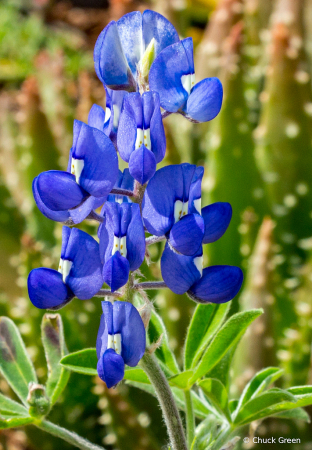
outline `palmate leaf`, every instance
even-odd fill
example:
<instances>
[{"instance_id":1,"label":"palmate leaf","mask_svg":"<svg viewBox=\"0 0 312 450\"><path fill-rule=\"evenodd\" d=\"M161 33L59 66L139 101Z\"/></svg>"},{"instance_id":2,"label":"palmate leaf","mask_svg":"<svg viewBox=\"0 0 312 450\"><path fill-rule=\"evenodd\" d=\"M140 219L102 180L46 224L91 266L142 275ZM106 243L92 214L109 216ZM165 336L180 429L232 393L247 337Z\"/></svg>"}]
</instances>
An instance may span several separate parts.
<instances>
[{"instance_id":1,"label":"palmate leaf","mask_svg":"<svg viewBox=\"0 0 312 450\"><path fill-rule=\"evenodd\" d=\"M226 389L222 383L217 379L207 378L198 383L199 386L204 392L215 409L231 423L231 416L228 404L228 397Z\"/></svg>"},{"instance_id":2,"label":"palmate leaf","mask_svg":"<svg viewBox=\"0 0 312 450\"><path fill-rule=\"evenodd\" d=\"M0 317L0 371L13 390L27 407L28 406L27 402L28 390L28 384L31 382L37 383L37 377L32 363L26 351L24 343L16 326L13 321L6 317Z\"/></svg>"},{"instance_id":3,"label":"palmate leaf","mask_svg":"<svg viewBox=\"0 0 312 450\"><path fill-rule=\"evenodd\" d=\"M24 406L17 402L1 394L0 395L0 416L26 416L28 415L28 411Z\"/></svg>"},{"instance_id":4,"label":"palmate leaf","mask_svg":"<svg viewBox=\"0 0 312 450\"><path fill-rule=\"evenodd\" d=\"M303 408L298 408L297 406L297 408L289 410L273 415L273 417L284 419L295 420L303 420L309 423L311 420L310 421L310 417L308 414Z\"/></svg>"},{"instance_id":5,"label":"palmate leaf","mask_svg":"<svg viewBox=\"0 0 312 450\"><path fill-rule=\"evenodd\" d=\"M253 309L255 310L246 311L235 314L227 321L217 333L205 351L200 361L194 370L194 374L189 383L195 383L200 378L213 369L223 357L232 347L236 345L245 332L248 327L257 317L263 313L263 309Z\"/></svg>"},{"instance_id":6,"label":"palmate leaf","mask_svg":"<svg viewBox=\"0 0 312 450\"><path fill-rule=\"evenodd\" d=\"M288 391L276 388L273 388L246 402L238 412L236 417L234 423L239 426L247 424L255 420L258 420L285 410L295 408L301 405L297 401L296 397ZM283 405L285 406L282 409L278 409Z\"/></svg>"},{"instance_id":7,"label":"palmate leaf","mask_svg":"<svg viewBox=\"0 0 312 450\"><path fill-rule=\"evenodd\" d=\"M5 419L0 416L0 429L14 428L33 423L36 420L33 418L28 416L24 417L17 417L9 418Z\"/></svg>"},{"instance_id":8,"label":"palmate leaf","mask_svg":"<svg viewBox=\"0 0 312 450\"><path fill-rule=\"evenodd\" d=\"M248 401L253 398L262 393L266 389L283 374L283 369L278 368L274 367L269 367L262 370L255 374L255 375L249 382L245 387L238 402L237 411Z\"/></svg>"},{"instance_id":9,"label":"palmate leaf","mask_svg":"<svg viewBox=\"0 0 312 450\"><path fill-rule=\"evenodd\" d=\"M84 349L67 355L61 359L60 364L67 369L76 372L87 375L96 376L97 374L97 357L95 348L87 348L89 349Z\"/></svg>"},{"instance_id":10,"label":"palmate leaf","mask_svg":"<svg viewBox=\"0 0 312 450\"><path fill-rule=\"evenodd\" d=\"M48 378L46 386L46 392L50 400L52 405L54 404L65 387L68 381L70 374L71 373L59 364L60 360L68 353L64 337L63 325L61 317L59 314L44 314L41 325L42 339L48 367Z\"/></svg>"},{"instance_id":11,"label":"palmate leaf","mask_svg":"<svg viewBox=\"0 0 312 450\"><path fill-rule=\"evenodd\" d=\"M196 306L186 337L184 355L184 366L186 370L195 367L197 363L212 337L221 326L229 309L229 303L225 303L223 304L212 304L202 305L200 304Z\"/></svg>"},{"instance_id":12,"label":"palmate leaf","mask_svg":"<svg viewBox=\"0 0 312 450\"><path fill-rule=\"evenodd\" d=\"M138 368L140 367L136 367L134 368L127 368L125 371L124 379L129 381L143 383L151 386L150 380L149 379L143 370L144 369Z\"/></svg>"},{"instance_id":13,"label":"palmate leaf","mask_svg":"<svg viewBox=\"0 0 312 450\"><path fill-rule=\"evenodd\" d=\"M187 389L189 385L189 381L195 372L192 370L187 370L187 371L182 372L177 375L173 376L168 379L169 383L171 386L175 386L183 390Z\"/></svg>"}]
</instances>

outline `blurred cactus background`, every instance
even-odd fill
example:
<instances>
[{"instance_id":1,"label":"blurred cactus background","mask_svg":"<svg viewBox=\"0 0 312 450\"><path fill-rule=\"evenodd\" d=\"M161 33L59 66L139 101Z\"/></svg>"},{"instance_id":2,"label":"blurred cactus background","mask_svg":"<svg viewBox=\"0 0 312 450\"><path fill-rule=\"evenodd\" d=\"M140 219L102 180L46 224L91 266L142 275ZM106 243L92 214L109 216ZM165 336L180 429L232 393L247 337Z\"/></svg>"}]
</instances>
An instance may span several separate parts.
<instances>
[{"instance_id":1,"label":"blurred cactus background","mask_svg":"<svg viewBox=\"0 0 312 450\"><path fill-rule=\"evenodd\" d=\"M218 75L224 85L224 101L220 115L211 123L195 125L174 114L164 120L167 137L167 155L161 165L188 162L206 167L203 185L205 204L217 201L229 201L233 208L233 219L227 232L221 240L205 247L205 264L231 264L241 266L246 274L242 292L231 304L230 314L239 310L262 307L266 313L256 321L238 347L232 371L231 395L236 399L246 382L261 368L274 365L286 370L279 387L312 383L311 357L312 315L312 0L154 0L143 2L139 0L0 0L0 314L10 317L17 324L36 367L39 380L44 381L47 376L40 336L40 323L44 312L33 307L27 296L27 276L32 267L57 267L60 251L61 226L45 218L36 207L32 197L31 185L34 177L44 170L65 168L72 139L73 118L85 121L93 102L105 106L105 91L94 73L92 51L97 36L110 20L116 20L127 12L149 8L161 13L171 20L182 37L192 36L195 46L196 80ZM166 432L156 399L125 382L115 390L107 390L99 379L73 373L66 390L51 414L51 420L111 450L157 450L166 444ZM94 347L101 311L100 299L85 301L74 300L61 311L68 349L72 352L87 347ZM165 291L149 291L151 299L165 321L169 336L169 343L180 362L187 324L195 304L187 298ZM69 449L73 447L31 427L0 431L0 450L37 450ZM301 439L301 444L267 444L265 448L312 449L311 426L300 421L269 419L257 425L256 436L279 436ZM151 247L151 264L144 266L145 274L160 280L159 257L163 243ZM216 375L226 384L228 368L226 360ZM0 392L15 398L4 380L0 378ZM252 448L253 444L240 442L238 448ZM88 231L95 234L96 228L88 224Z\"/></svg>"}]
</instances>

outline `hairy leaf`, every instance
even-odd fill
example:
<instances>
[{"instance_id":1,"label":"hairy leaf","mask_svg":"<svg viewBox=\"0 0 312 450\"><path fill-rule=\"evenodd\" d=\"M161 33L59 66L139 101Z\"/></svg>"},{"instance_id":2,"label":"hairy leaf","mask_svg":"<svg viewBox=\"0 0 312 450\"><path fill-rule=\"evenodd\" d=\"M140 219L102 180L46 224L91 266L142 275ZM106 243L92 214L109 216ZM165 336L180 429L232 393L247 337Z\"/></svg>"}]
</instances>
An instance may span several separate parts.
<instances>
[{"instance_id":1,"label":"hairy leaf","mask_svg":"<svg viewBox=\"0 0 312 450\"><path fill-rule=\"evenodd\" d=\"M228 404L228 397L226 389L222 383L217 379L210 378L206 378L199 383L199 387L203 390L206 395L211 403L221 415L225 416L228 421L231 422L231 416Z\"/></svg>"},{"instance_id":2,"label":"hairy leaf","mask_svg":"<svg viewBox=\"0 0 312 450\"><path fill-rule=\"evenodd\" d=\"M64 367L69 370L87 375L96 376L97 374L97 357L95 348L87 348L89 349L84 349L67 355L61 359L60 364Z\"/></svg>"}]
</instances>

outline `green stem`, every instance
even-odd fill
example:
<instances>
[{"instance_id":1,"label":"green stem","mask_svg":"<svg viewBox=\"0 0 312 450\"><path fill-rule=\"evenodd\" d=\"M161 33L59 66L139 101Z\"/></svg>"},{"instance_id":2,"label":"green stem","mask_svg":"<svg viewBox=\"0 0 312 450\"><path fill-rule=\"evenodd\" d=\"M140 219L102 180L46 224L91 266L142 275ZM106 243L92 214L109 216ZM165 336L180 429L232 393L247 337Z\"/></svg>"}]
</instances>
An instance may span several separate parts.
<instances>
[{"instance_id":1,"label":"green stem","mask_svg":"<svg viewBox=\"0 0 312 450\"><path fill-rule=\"evenodd\" d=\"M82 450L105 450L104 448L94 444L76 434L76 433L72 432L50 422L45 420L41 420L43 421L34 424L39 428L53 435L62 439L78 448Z\"/></svg>"},{"instance_id":2,"label":"green stem","mask_svg":"<svg viewBox=\"0 0 312 450\"><path fill-rule=\"evenodd\" d=\"M190 390L185 390L184 392L186 411L186 419L187 439L188 447L191 448L194 437L195 429L195 417L193 408L193 404Z\"/></svg>"},{"instance_id":3,"label":"green stem","mask_svg":"<svg viewBox=\"0 0 312 450\"><path fill-rule=\"evenodd\" d=\"M187 450L187 445L181 419L169 385L165 376L158 364L155 357L146 351L140 362L141 366L149 378L155 390L158 400L160 404L169 435L171 450Z\"/></svg>"}]
</instances>

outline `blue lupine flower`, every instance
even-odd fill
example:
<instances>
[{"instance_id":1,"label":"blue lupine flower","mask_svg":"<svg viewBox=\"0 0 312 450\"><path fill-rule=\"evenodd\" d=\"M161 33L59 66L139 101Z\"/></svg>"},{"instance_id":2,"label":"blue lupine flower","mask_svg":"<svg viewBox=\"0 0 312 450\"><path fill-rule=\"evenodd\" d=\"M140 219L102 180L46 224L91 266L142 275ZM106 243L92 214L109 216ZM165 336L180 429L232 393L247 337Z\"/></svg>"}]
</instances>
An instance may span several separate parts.
<instances>
[{"instance_id":1,"label":"blue lupine flower","mask_svg":"<svg viewBox=\"0 0 312 450\"><path fill-rule=\"evenodd\" d=\"M131 175L129 171L129 169L125 169L122 173L119 169L119 175L117 180L113 188L117 188L127 190L133 192L134 186L134 179ZM113 202L124 203L132 203L131 199L125 195L110 194L107 199L107 201Z\"/></svg>"},{"instance_id":2,"label":"blue lupine flower","mask_svg":"<svg viewBox=\"0 0 312 450\"><path fill-rule=\"evenodd\" d=\"M33 182L33 192L36 203L41 212L49 218L57 221L78 223L85 219L91 211L103 204L118 178L118 160L114 146L109 138L102 132L79 121L74 121L74 133L73 146L70 152L69 162L67 172L53 170L41 173Z\"/></svg>"},{"instance_id":3,"label":"blue lupine flower","mask_svg":"<svg viewBox=\"0 0 312 450\"><path fill-rule=\"evenodd\" d=\"M147 47L154 38L154 51L156 55L166 47L180 40L179 39L177 32L171 23L161 15L151 10L145 10L143 14L137 11L127 14L117 21L110 22L98 37L94 51L95 70L99 79L109 88L118 90L137 91L137 68Z\"/></svg>"},{"instance_id":4,"label":"blue lupine flower","mask_svg":"<svg viewBox=\"0 0 312 450\"><path fill-rule=\"evenodd\" d=\"M243 279L243 274L240 268L233 266L222 265L203 268L203 259L202 248L200 248L196 254L192 256L186 256L178 254L171 249L167 242L161 260L161 269L163 278L168 287L175 293L181 295L186 292L192 300L201 303L222 303L230 301L239 292Z\"/></svg>"},{"instance_id":5,"label":"blue lupine flower","mask_svg":"<svg viewBox=\"0 0 312 450\"><path fill-rule=\"evenodd\" d=\"M195 76L192 38L187 38L164 49L155 60L152 65L149 74L149 84L150 90L158 92L160 99L160 106L171 113L179 112L186 116L188 119L199 122L205 122L211 120L219 113L222 103L223 91L221 83L218 78L206 78L195 85Z\"/></svg>"},{"instance_id":6,"label":"blue lupine flower","mask_svg":"<svg viewBox=\"0 0 312 450\"><path fill-rule=\"evenodd\" d=\"M112 141L116 146L117 138L117 132L121 110L124 97L127 91L114 91L106 87L105 86L106 96L106 107L105 111L101 106L94 104L90 110L88 117L88 125L92 127L96 128L105 133Z\"/></svg>"},{"instance_id":7,"label":"blue lupine flower","mask_svg":"<svg viewBox=\"0 0 312 450\"><path fill-rule=\"evenodd\" d=\"M37 308L44 309L58 308L65 304L75 296L82 300L89 299L93 297L103 285L102 272L102 266L99 249L99 244L88 234L76 228L71 229L64 226L62 233L62 243L61 256L58 271L47 268L39 268L31 271L28 278L28 290L30 299Z\"/></svg>"},{"instance_id":8,"label":"blue lupine flower","mask_svg":"<svg viewBox=\"0 0 312 450\"><path fill-rule=\"evenodd\" d=\"M132 176L143 185L153 176L156 170L156 164L160 162L164 158L166 149L166 143L164 127L162 121L158 93L145 92L142 96L138 93L127 94L124 99L117 136L117 146L121 157L124 161L129 162L129 170Z\"/></svg>"},{"instance_id":9,"label":"blue lupine flower","mask_svg":"<svg viewBox=\"0 0 312 450\"><path fill-rule=\"evenodd\" d=\"M102 210L102 214L104 217L104 222L99 226L98 234L100 241L100 252L103 265L103 279L111 288L112 292L125 285L128 280L130 270L133 271L139 268L144 259L145 251L145 235L142 220L140 214L140 208L138 204L130 203L120 203L106 202Z\"/></svg>"},{"instance_id":10,"label":"blue lupine flower","mask_svg":"<svg viewBox=\"0 0 312 450\"><path fill-rule=\"evenodd\" d=\"M119 301L115 301L113 304L107 301L102 302L103 315L102 315L97 339L96 348L98 360L97 369L99 377L105 382L108 388L113 387L123 379L124 375L124 368L125 364L131 367L135 367L143 356L145 351L146 343L146 335L144 325L140 315L136 308L131 303Z\"/></svg>"},{"instance_id":11,"label":"blue lupine flower","mask_svg":"<svg viewBox=\"0 0 312 450\"><path fill-rule=\"evenodd\" d=\"M187 163L177 165L167 166L158 170L148 184L144 194L143 207L143 215L144 223L148 231L157 236L165 235L170 245L175 251L188 256L194 255L203 243L213 242L221 237L226 230L230 222L232 214L232 209L230 203L215 203L201 209L201 183L204 171L203 167L198 167Z\"/></svg>"}]
</instances>

